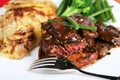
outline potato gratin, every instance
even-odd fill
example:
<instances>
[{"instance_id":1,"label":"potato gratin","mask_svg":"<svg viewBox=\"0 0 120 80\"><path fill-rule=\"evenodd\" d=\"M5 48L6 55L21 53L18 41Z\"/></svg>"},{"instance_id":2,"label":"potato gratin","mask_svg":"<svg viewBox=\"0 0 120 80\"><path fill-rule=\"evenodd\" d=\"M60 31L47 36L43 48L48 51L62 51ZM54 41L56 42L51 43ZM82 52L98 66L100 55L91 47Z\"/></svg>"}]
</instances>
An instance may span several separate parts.
<instances>
[{"instance_id":1,"label":"potato gratin","mask_svg":"<svg viewBox=\"0 0 120 80\"><path fill-rule=\"evenodd\" d=\"M0 56L2 56L13 59L20 59L29 54L30 52L34 47L39 45L42 32L41 31L41 22L45 22L46 21L50 18L54 18L55 14L55 7L51 1L49 0L44 0L40 1L36 0L35 1L27 0L15 0L11 1L5 6L8 9L6 13L0 19Z\"/></svg>"}]
</instances>

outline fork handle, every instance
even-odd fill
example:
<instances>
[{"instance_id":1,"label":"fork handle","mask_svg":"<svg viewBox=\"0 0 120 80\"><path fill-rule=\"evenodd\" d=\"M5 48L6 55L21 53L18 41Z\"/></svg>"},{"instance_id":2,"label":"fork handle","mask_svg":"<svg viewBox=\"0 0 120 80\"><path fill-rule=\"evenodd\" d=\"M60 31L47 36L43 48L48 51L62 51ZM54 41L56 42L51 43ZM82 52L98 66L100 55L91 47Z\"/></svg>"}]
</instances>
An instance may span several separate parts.
<instances>
[{"instance_id":1,"label":"fork handle","mask_svg":"<svg viewBox=\"0 0 120 80\"><path fill-rule=\"evenodd\" d=\"M76 67L73 68L76 69L81 72L85 74L91 75L94 76L103 78L113 80L120 80L120 77L112 76L99 74L89 72L85 71L82 70Z\"/></svg>"}]
</instances>

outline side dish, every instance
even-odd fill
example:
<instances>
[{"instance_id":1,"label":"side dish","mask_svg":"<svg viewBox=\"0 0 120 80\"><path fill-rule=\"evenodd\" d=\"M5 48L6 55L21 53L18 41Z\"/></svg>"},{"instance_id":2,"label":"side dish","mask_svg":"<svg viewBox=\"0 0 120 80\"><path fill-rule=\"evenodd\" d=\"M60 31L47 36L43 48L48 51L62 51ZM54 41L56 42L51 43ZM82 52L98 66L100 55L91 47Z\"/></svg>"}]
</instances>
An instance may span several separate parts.
<instances>
[{"instance_id":1,"label":"side dish","mask_svg":"<svg viewBox=\"0 0 120 80\"><path fill-rule=\"evenodd\" d=\"M42 33L41 28L41 23L48 20L49 19L51 19L55 17L55 6L52 5L52 2L50 3L46 1L40 2L40 1L35 2L31 0L23 0L23 2L22 4L22 0L11 0L5 7L8 9L6 13L0 19L0 56L2 56L13 59L20 59L27 55L29 55L30 51L35 47L39 45Z\"/></svg>"},{"instance_id":2,"label":"side dish","mask_svg":"<svg viewBox=\"0 0 120 80\"><path fill-rule=\"evenodd\" d=\"M57 10L57 16L69 16L73 14L82 14L84 16L94 18L94 20L100 21L102 22L106 22L110 20L112 20L112 22L115 22L116 20L112 12L112 8L115 6L111 6L108 1L109 0L62 0L61 4L60 5Z\"/></svg>"}]
</instances>

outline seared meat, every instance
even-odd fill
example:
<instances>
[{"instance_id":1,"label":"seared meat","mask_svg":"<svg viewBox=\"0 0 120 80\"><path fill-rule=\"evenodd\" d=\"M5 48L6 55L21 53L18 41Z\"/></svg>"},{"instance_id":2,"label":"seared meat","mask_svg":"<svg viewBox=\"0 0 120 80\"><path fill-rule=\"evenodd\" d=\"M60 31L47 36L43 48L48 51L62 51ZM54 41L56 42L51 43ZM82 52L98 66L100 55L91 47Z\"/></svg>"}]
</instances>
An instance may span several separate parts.
<instances>
[{"instance_id":1,"label":"seared meat","mask_svg":"<svg viewBox=\"0 0 120 80\"><path fill-rule=\"evenodd\" d=\"M110 50L113 46L113 45L110 39L109 40L109 36L107 39L104 35L103 36L104 30L108 30L111 35L110 37L114 36L116 36L112 38L118 38L118 40L120 39L119 35L116 34L120 32L116 29L116 28L109 26L110 28L105 29L105 26L104 29L100 30L101 28L101 26L98 26L98 24L95 25L98 27L98 31L83 30L79 30L77 31L69 27L64 25L65 24L61 24L62 21L66 21L65 19L58 17L60 18L57 18L53 19L53 22L47 22L42 24L42 28L47 31L46 32L43 36L42 34L42 38L39 51L39 58L42 58L50 56L64 56L71 60L74 64L79 67L83 67L90 64L94 63L97 59L101 58L106 55L107 55L108 50ZM81 24L89 26L95 26L90 18L86 18L81 15L76 14L71 16L78 24ZM110 33L114 31L118 31L119 32L114 33ZM118 45L119 45L120 42L118 41L115 39L116 40ZM103 38L104 37L106 38Z\"/></svg>"},{"instance_id":2,"label":"seared meat","mask_svg":"<svg viewBox=\"0 0 120 80\"><path fill-rule=\"evenodd\" d=\"M91 51L88 51L86 47L89 46L85 38L84 38L80 35L79 35L77 31L69 27L64 26L64 25L58 22L63 21L65 20L61 18L55 18L56 22L48 23L43 23L43 24L42 28L46 30L46 32L42 37L41 43L39 51L39 58L41 58L51 56L60 56L60 55L64 56L68 58L73 62L79 67L82 67L89 64L94 62L97 58L98 57L97 50L93 50L91 47Z\"/></svg>"},{"instance_id":3,"label":"seared meat","mask_svg":"<svg viewBox=\"0 0 120 80\"><path fill-rule=\"evenodd\" d=\"M80 37L81 36L77 34L77 31L68 27L66 27L63 25L57 22L53 22L55 23L47 23L43 25L44 29L46 29L47 33L43 35L42 41L41 44L43 48L42 49L46 52L44 49L45 49L44 46L46 44L45 48L46 47L48 47L50 55L60 54L58 55L67 54L81 52L83 49L84 48L87 46L87 42L83 39ZM54 19L61 21L61 19L57 18ZM50 24L49 29L47 25Z\"/></svg>"},{"instance_id":4,"label":"seared meat","mask_svg":"<svg viewBox=\"0 0 120 80\"><path fill-rule=\"evenodd\" d=\"M98 31L99 37L97 38L101 38L100 39L108 42L109 43L113 44L115 46L120 46L120 31L116 28L114 26L110 25L106 27L101 23L98 22L96 25L98 27Z\"/></svg>"},{"instance_id":5,"label":"seared meat","mask_svg":"<svg viewBox=\"0 0 120 80\"><path fill-rule=\"evenodd\" d=\"M94 46L95 42L94 44L94 39L98 37L98 32L94 31L86 30L79 30L79 32L80 32L82 37L84 37L89 45L90 46ZM81 15L76 14L71 16L78 24L82 24L88 26L95 26L92 20L92 19L84 17Z\"/></svg>"},{"instance_id":6,"label":"seared meat","mask_svg":"<svg viewBox=\"0 0 120 80\"><path fill-rule=\"evenodd\" d=\"M94 26L94 24L92 20L93 19L87 18L79 14L75 14L71 16L78 24L83 24L89 26Z\"/></svg>"}]
</instances>

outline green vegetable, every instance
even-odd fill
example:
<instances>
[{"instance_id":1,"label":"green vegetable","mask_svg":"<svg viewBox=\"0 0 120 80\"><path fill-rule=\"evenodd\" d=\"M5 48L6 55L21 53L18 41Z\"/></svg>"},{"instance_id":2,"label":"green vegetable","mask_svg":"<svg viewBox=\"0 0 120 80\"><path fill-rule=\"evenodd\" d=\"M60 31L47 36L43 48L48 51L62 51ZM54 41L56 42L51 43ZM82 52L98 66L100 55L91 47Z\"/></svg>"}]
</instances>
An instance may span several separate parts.
<instances>
[{"instance_id":1,"label":"green vegetable","mask_svg":"<svg viewBox=\"0 0 120 80\"><path fill-rule=\"evenodd\" d=\"M63 21L60 21L62 22L52 19L48 19L48 21L46 22L51 23L56 22L62 24L62 25L72 27L72 25L67 22Z\"/></svg>"},{"instance_id":2,"label":"green vegetable","mask_svg":"<svg viewBox=\"0 0 120 80\"><path fill-rule=\"evenodd\" d=\"M108 11L109 13L110 18L111 16L112 22L116 22L116 20L112 12L112 9L111 9ZM104 3L105 3L107 7L111 7L110 6L107 0L105 0Z\"/></svg>"},{"instance_id":3,"label":"green vegetable","mask_svg":"<svg viewBox=\"0 0 120 80\"><path fill-rule=\"evenodd\" d=\"M104 12L105 18L106 16L107 21L110 20L109 11L105 11L107 12ZM106 0L102 1L102 5L103 9L107 8L108 7L105 3L104 1Z\"/></svg>"},{"instance_id":4,"label":"green vegetable","mask_svg":"<svg viewBox=\"0 0 120 80\"><path fill-rule=\"evenodd\" d=\"M69 16L75 13L81 13L82 11L83 10L79 7L81 6L85 3L81 0L72 0L72 3L69 7L68 5L66 9L63 13L63 14L60 15L63 16Z\"/></svg>"},{"instance_id":5,"label":"green vegetable","mask_svg":"<svg viewBox=\"0 0 120 80\"><path fill-rule=\"evenodd\" d=\"M85 8L84 8L82 13L81 14L87 17L87 16L91 15L94 11L94 9L93 0L86 0L86 4Z\"/></svg>"},{"instance_id":6,"label":"green vegetable","mask_svg":"<svg viewBox=\"0 0 120 80\"><path fill-rule=\"evenodd\" d=\"M57 16L69 16L73 14L77 13L81 14L80 13L84 15L88 15L92 13L93 9L92 2L92 0L63 0L59 7L57 12ZM66 5L66 3L67 3L67 4Z\"/></svg>"},{"instance_id":7,"label":"green vegetable","mask_svg":"<svg viewBox=\"0 0 120 80\"><path fill-rule=\"evenodd\" d=\"M68 5L70 5L70 2L72 1L68 0L63 0L57 10L57 11L56 15L59 16L60 16L62 12L64 12ZM68 2L69 2L69 3L68 4Z\"/></svg>"},{"instance_id":8,"label":"green vegetable","mask_svg":"<svg viewBox=\"0 0 120 80\"><path fill-rule=\"evenodd\" d=\"M96 19L97 21L106 22L110 20L111 18L113 23L114 22L116 21L116 20L112 12L112 7L114 6L110 6L108 2L106 1L108 0L63 0L59 7L58 6L57 14L55 15L60 16L70 16L74 14L81 14L86 17L89 17L95 20Z\"/></svg>"},{"instance_id":9,"label":"green vegetable","mask_svg":"<svg viewBox=\"0 0 120 80\"><path fill-rule=\"evenodd\" d=\"M49 23L54 22L56 22L56 20L50 19L49 18L47 22Z\"/></svg>"},{"instance_id":10,"label":"green vegetable","mask_svg":"<svg viewBox=\"0 0 120 80\"><path fill-rule=\"evenodd\" d=\"M112 8L110 9L107 11L106 11L103 13L95 17L98 21L106 22L110 20L111 18L113 23L114 22L116 21L116 20L112 12ZM96 12L101 10L104 9L111 7L109 4L107 0L95 0L94 4L95 8L95 10Z\"/></svg>"},{"instance_id":11,"label":"green vegetable","mask_svg":"<svg viewBox=\"0 0 120 80\"><path fill-rule=\"evenodd\" d=\"M95 26L88 26L80 24L79 27L79 29L89 30L94 31L98 30L97 29L97 27Z\"/></svg>"},{"instance_id":12,"label":"green vegetable","mask_svg":"<svg viewBox=\"0 0 120 80\"><path fill-rule=\"evenodd\" d=\"M81 29L88 30L96 31L97 29L97 27L95 26L87 26L82 24L78 24L75 20L70 17L66 16L64 16L62 17L68 21L69 22L64 21L60 21L62 22L56 20L50 19L48 19L48 21L49 23L56 22L61 24L65 26L71 27L77 30Z\"/></svg>"},{"instance_id":13,"label":"green vegetable","mask_svg":"<svg viewBox=\"0 0 120 80\"><path fill-rule=\"evenodd\" d=\"M95 26L87 26L82 24L78 24L75 20L70 17L66 16L63 16L63 18L64 18L69 21L69 22L72 26L73 28L77 30L80 29L89 30L96 31L97 29L97 27Z\"/></svg>"},{"instance_id":14,"label":"green vegetable","mask_svg":"<svg viewBox=\"0 0 120 80\"><path fill-rule=\"evenodd\" d=\"M113 6L110 6L110 7L100 10L88 16L91 18L96 17L94 16L98 16L103 13L110 10Z\"/></svg>"},{"instance_id":15,"label":"green vegetable","mask_svg":"<svg viewBox=\"0 0 120 80\"><path fill-rule=\"evenodd\" d=\"M102 4L102 0L95 0L94 5L96 11L98 11L103 9ZM97 20L104 22L108 21L108 20L105 15L104 13L101 14L95 17Z\"/></svg>"},{"instance_id":16,"label":"green vegetable","mask_svg":"<svg viewBox=\"0 0 120 80\"><path fill-rule=\"evenodd\" d=\"M72 19L73 18L66 16L64 16L62 17L69 21L69 23L73 25L74 26L71 26L77 30L79 29L79 26L76 21Z\"/></svg>"}]
</instances>

